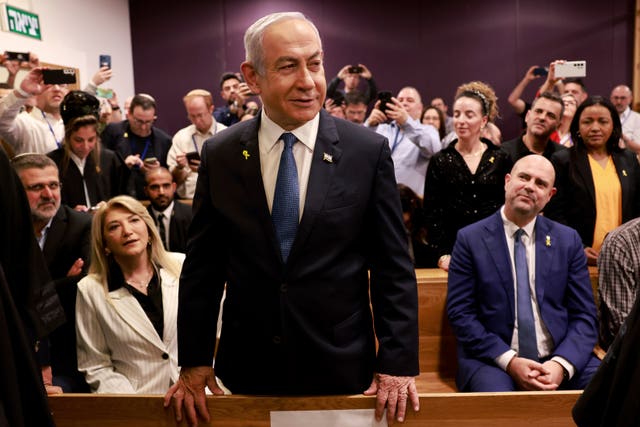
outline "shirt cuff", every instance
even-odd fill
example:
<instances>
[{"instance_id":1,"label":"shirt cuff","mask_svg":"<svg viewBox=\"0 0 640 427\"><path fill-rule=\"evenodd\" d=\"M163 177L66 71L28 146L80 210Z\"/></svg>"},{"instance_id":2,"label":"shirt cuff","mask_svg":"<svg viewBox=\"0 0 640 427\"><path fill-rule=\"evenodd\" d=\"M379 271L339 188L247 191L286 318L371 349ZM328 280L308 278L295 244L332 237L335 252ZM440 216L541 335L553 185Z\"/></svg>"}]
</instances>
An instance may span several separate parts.
<instances>
[{"instance_id":1,"label":"shirt cuff","mask_svg":"<svg viewBox=\"0 0 640 427\"><path fill-rule=\"evenodd\" d=\"M497 365L506 372L509 362L518 354L513 350L509 350L494 359L494 360Z\"/></svg>"},{"instance_id":2,"label":"shirt cuff","mask_svg":"<svg viewBox=\"0 0 640 427\"><path fill-rule=\"evenodd\" d=\"M574 376L575 372L575 367L568 361L564 358L560 356L553 356L550 360L554 361L558 363L567 371L568 375L568 379L570 379Z\"/></svg>"}]
</instances>

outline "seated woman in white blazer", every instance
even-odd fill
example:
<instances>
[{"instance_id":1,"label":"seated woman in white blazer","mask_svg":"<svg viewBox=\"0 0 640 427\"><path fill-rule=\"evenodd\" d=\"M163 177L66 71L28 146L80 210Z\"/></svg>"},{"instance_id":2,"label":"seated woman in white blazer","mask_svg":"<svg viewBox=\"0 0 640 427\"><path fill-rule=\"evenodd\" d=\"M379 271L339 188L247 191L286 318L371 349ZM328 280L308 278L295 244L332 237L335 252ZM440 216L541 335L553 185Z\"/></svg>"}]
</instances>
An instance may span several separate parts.
<instances>
[{"instance_id":1,"label":"seated woman in white blazer","mask_svg":"<svg viewBox=\"0 0 640 427\"><path fill-rule=\"evenodd\" d=\"M177 361L177 313L179 276L184 256L164 251L153 221L146 209L140 202L128 196L118 196L111 199L95 213L92 226L92 256L89 274L79 282L76 305L76 318L78 369L83 373L93 393L132 393L163 394L180 376Z\"/></svg>"}]
</instances>

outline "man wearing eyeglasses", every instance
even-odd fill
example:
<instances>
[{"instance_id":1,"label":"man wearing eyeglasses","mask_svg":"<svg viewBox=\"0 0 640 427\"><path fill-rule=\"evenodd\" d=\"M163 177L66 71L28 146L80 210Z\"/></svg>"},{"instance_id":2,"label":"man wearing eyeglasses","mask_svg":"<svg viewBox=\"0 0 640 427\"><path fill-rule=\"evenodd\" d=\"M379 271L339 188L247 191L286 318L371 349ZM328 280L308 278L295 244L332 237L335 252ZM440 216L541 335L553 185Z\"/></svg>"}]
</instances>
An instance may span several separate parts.
<instances>
[{"instance_id":1,"label":"man wearing eyeglasses","mask_svg":"<svg viewBox=\"0 0 640 427\"><path fill-rule=\"evenodd\" d=\"M148 199L144 189L146 172L157 167L167 167L167 156L172 143L171 136L164 131L154 126L156 118L156 102L149 94L137 94L132 99L129 108L128 119L121 122L108 124L100 136L104 146L119 153L132 172L127 190L128 194L140 200Z\"/></svg>"},{"instance_id":2,"label":"man wearing eyeglasses","mask_svg":"<svg viewBox=\"0 0 640 427\"><path fill-rule=\"evenodd\" d=\"M201 89L194 89L187 93L183 99L190 125L178 131L173 138L173 144L169 152L167 162L177 185L177 193L181 198L193 199L197 180L200 154L205 141L228 127L218 122L212 115L214 108L211 92Z\"/></svg>"},{"instance_id":3,"label":"man wearing eyeglasses","mask_svg":"<svg viewBox=\"0 0 640 427\"><path fill-rule=\"evenodd\" d=\"M78 212L65 205L61 205L61 184L59 180L58 169L54 161L44 154L22 154L13 159L12 165L24 186L30 208L34 232L44 256L50 274L63 307L67 321L64 325L53 331L50 337L50 352L51 370L53 374L53 385L61 387L65 392L88 392L88 388L81 373L77 369L75 329L75 310L76 284L86 273L89 261L90 247L91 215L83 212Z\"/></svg>"}]
</instances>

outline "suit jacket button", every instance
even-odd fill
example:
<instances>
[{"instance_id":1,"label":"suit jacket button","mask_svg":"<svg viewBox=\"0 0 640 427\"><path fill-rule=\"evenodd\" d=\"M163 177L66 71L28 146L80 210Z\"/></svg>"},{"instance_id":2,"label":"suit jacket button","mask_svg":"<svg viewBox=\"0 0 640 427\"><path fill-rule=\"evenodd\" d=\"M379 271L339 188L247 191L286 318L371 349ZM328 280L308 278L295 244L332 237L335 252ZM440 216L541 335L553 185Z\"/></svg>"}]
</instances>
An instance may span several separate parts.
<instances>
[{"instance_id":1,"label":"suit jacket button","mask_svg":"<svg viewBox=\"0 0 640 427\"><path fill-rule=\"evenodd\" d=\"M272 337L272 342L275 344L280 344L281 342L281 337L276 335Z\"/></svg>"},{"instance_id":2,"label":"suit jacket button","mask_svg":"<svg viewBox=\"0 0 640 427\"><path fill-rule=\"evenodd\" d=\"M167 353L163 353L161 357L163 357L161 358L165 360L169 359L169 355Z\"/></svg>"},{"instance_id":3,"label":"suit jacket button","mask_svg":"<svg viewBox=\"0 0 640 427\"><path fill-rule=\"evenodd\" d=\"M287 285L286 283L282 283L280 289L282 293L288 292L287 291Z\"/></svg>"}]
</instances>

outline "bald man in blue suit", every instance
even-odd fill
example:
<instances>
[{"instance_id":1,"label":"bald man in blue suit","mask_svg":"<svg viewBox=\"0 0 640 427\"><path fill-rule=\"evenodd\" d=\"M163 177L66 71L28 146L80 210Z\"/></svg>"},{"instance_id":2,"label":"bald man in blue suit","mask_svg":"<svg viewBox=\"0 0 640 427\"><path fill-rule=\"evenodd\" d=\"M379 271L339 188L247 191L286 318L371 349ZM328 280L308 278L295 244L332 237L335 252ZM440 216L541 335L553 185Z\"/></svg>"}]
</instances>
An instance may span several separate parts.
<instances>
[{"instance_id":1,"label":"bald man in blue suit","mask_svg":"<svg viewBox=\"0 0 640 427\"><path fill-rule=\"evenodd\" d=\"M458 365L457 386L462 391L492 391L582 389L598 367L599 361L592 353L597 337L597 316L586 261L580 238L576 231L538 215L556 191L553 186L555 175L551 163L542 156L530 155L519 160L505 179L505 205L500 211L459 231L452 255L448 281L447 312L458 342ZM525 273L527 293L533 319L529 322L521 321L517 311L526 311L518 300L516 280L518 276L514 253L516 233L523 245L528 269ZM530 341L519 334L519 322L530 323L535 331L532 344L533 353L525 356L520 341Z\"/></svg>"}]
</instances>

